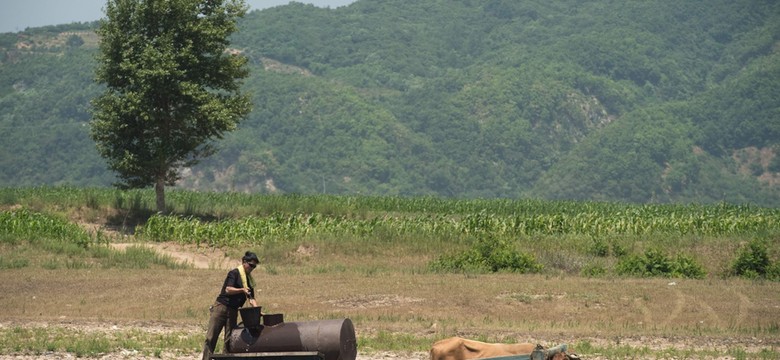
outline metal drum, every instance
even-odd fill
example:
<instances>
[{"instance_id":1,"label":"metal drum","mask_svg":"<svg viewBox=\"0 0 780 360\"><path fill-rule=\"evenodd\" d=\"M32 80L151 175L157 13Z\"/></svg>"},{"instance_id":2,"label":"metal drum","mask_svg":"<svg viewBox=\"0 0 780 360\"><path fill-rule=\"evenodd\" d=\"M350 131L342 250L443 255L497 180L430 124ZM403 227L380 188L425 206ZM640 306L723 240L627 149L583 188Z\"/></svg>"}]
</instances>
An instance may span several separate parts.
<instances>
[{"instance_id":1,"label":"metal drum","mask_svg":"<svg viewBox=\"0 0 780 360\"><path fill-rule=\"evenodd\" d=\"M317 351L323 354L323 360L356 360L357 350L356 338L353 323L348 319L337 319L335 320L328 320L304 322L285 322L272 326L262 326L253 329L240 327L233 330L228 338L227 352L232 353L285 352L302 351Z\"/></svg>"}]
</instances>

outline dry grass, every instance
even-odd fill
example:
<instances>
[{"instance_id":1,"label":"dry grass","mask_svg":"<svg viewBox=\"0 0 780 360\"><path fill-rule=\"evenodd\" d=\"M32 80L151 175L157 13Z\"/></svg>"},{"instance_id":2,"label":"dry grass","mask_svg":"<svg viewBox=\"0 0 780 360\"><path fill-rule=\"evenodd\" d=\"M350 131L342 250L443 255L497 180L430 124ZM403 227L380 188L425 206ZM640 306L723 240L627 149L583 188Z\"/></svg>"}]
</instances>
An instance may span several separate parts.
<instances>
[{"instance_id":1,"label":"dry grass","mask_svg":"<svg viewBox=\"0 0 780 360\"><path fill-rule=\"evenodd\" d=\"M410 334L431 340L456 335L491 341L533 340L545 343L630 339L644 336L718 338L764 344L768 349L780 346L780 287L775 283L738 280L596 279L503 274L487 275L444 275L385 272L365 273L347 267L341 272L299 274L282 272L271 274L259 268L256 276L262 290L258 299L268 312L284 312L287 322L346 317L352 319L359 337L369 338L382 333ZM0 322L134 324L154 323L172 327L203 328L207 319L207 308L213 302L225 274L222 270L47 270L25 268L0 271L0 305L4 309Z\"/></svg>"}]
</instances>

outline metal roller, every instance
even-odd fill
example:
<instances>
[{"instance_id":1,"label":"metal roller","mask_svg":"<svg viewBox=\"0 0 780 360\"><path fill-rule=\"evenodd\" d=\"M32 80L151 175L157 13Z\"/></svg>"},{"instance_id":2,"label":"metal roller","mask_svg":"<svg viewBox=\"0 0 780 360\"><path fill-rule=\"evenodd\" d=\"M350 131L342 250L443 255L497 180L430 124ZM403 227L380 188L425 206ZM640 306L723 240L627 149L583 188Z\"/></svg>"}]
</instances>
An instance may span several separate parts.
<instances>
[{"instance_id":1,"label":"metal roller","mask_svg":"<svg viewBox=\"0 0 780 360\"><path fill-rule=\"evenodd\" d=\"M271 326L263 326L253 329L239 327L234 329L229 336L227 352L232 353L288 352L299 351L318 351L324 355L323 360L356 360L357 350L356 338L353 323L348 319L337 319L335 320L328 320L304 322L286 322Z\"/></svg>"}]
</instances>

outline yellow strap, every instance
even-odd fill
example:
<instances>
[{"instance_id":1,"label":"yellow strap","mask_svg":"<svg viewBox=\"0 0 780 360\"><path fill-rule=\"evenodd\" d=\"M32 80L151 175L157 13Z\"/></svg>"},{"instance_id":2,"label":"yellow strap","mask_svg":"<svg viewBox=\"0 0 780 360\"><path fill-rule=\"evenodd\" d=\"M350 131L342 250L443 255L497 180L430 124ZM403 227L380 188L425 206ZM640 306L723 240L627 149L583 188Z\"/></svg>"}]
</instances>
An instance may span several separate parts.
<instances>
[{"instance_id":1,"label":"yellow strap","mask_svg":"<svg viewBox=\"0 0 780 360\"><path fill-rule=\"evenodd\" d=\"M250 275L248 275L245 271L243 264L237 267L238 271L239 271L243 287L245 288L249 288L250 286L253 290L254 288L254 282Z\"/></svg>"}]
</instances>

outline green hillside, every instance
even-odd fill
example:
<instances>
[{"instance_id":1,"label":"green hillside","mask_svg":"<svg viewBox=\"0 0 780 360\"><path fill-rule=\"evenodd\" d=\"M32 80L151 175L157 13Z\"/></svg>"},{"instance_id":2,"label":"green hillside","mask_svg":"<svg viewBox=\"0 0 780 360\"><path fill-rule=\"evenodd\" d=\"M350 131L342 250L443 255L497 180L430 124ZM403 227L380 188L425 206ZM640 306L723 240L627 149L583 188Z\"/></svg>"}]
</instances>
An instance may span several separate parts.
<instances>
[{"instance_id":1,"label":"green hillside","mask_svg":"<svg viewBox=\"0 0 780 360\"><path fill-rule=\"evenodd\" d=\"M234 37L232 46L250 58L250 76L245 85L255 105L248 119L218 144L222 150L196 167L185 171L181 187L205 190L298 193L424 195L465 198L517 197L645 202L747 202L780 207L780 3L772 1L693 1L661 2L600 0L590 2L486 0L360 0L344 8L324 9L298 3L248 13ZM2 51L0 73L0 187L48 184L107 185L113 180L88 137L89 100L101 90L92 81L96 41L87 35L96 24L71 24L0 35Z\"/></svg>"}]
</instances>

